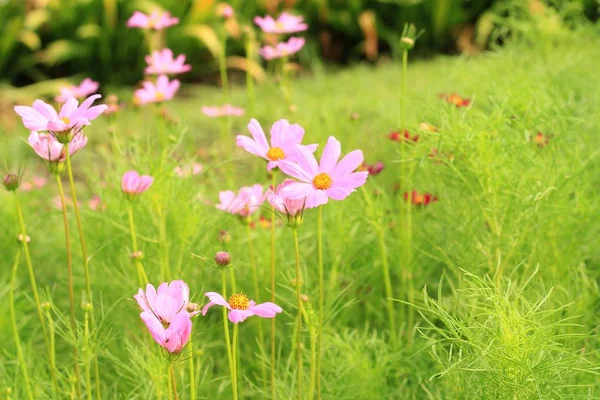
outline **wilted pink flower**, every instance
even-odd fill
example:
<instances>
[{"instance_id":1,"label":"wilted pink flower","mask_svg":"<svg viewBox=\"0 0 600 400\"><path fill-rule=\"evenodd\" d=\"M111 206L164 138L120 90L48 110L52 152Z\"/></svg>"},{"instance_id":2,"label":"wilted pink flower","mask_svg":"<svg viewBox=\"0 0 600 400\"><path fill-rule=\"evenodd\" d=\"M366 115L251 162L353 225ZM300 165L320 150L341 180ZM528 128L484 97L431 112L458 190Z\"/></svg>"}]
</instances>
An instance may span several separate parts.
<instances>
[{"instance_id":1,"label":"wilted pink flower","mask_svg":"<svg viewBox=\"0 0 600 400\"><path fill-rule=\"evenodd\" d=\"M261 28L263 32L268 33L283 34L300 32L308 29L308 25L304 21L302 16L295 16L285 12L283 12L276 20L272 17L268 15L264 17L256 16L254 22Z\"/></svg>"},{"instance_id":2,"label":"wilted pink flower","mask_svg":"<svg viewBox=\"0 0 600 400\"><path fill-rule=\"evenodd\" d=\"M135 91L134 98L134 102L138 105L143 105L155 102L161 102L172 99L174 95L180 87L180 81L175 79L175 80L170 81L166 75L160 75L155 83L150 81L145 81L142 83L143 87Z\"/></svg>"},{"instance_id":3,"label":"wilted pink flower","mask_svg":"<svg viewBox=\"0 0 600 400\"><path fill-rule=\"evenodd\" d=\"M137 172L132 170L125 173L122 179L122 191L126 194L133 197L138 195L144 192L151 186L153 182L153 177L145 175L140 176Z\"/></svg>"},{"instance_id":4,"label":"wilted pink flower","mask_svg":"<svg viewBox=\"0 0 600 400\"><path fill-rule=\"evenodd\" d=\"M236 293L231 295L228 302L219 294L215 292L208 292L204 295L209 298L210 302L206 304L202 310L202 316L206 315L208 309L214 305L219 305L225 307L229 310L228 317L231 322L235 324L242 322L249 317L254 315L266 318L274 318L277 314L282 312L282 308L271 302L266 302L261 304L257 304L253 301L249 300L247 296L241 293Z\"/></svg>"},{"instance_id":5,"label":"wilted pink flower","mask_svg":"<svg viewBox=\"0 0 600 400\"><path fill-rule=\"evenodd\" d=\"M28 140L29 144L40 157L52 163L57 162L66 162L66 155L63 144L59 143L55 136L51 134L41 134L35 131L31 131ZM69 155L72 156L87 145L87 137L82 133L75 135L69 145Z\"/></svg>"},{"instance_id":6,"label":"wilted pink flower","mask_svg":"<svg viewBox=\"0 0 600 400\"><path fill-rule=\"evenodd\" d=\"M148 328L154 340L160 345L165 348L171 353L179 354L189 339L192 327L191 316L197 314L197 312L188 313L187 309L189 302L189 289L186 283L180 280L176 280L168 284L163 282L156 291L153 285L148 284L145 292L140 288L134 297L138 304L142 310L140 316Z\"/></svg>"},{"instance_id":7,"label":"wilted pink flower","mask_svg":"<svg viewBox=\"0 0 600 400\"><path fill-rule=\"evenodd\" d=\"M243 108L235 107L230 104L226 104L220 107L216 106L211 107L203 106L201 109L202 113L209 117L215 117L234 116L236 117L245 115L245 111Z\"/></svg>"},{"instance_id":8,"label":"wilted pink flower","mask_svg":"<svg viewBox=\"0 0 600 400\"><path fill-rule=\"evenodd\" d=\"M294 228L302 222L302 216L305 206L306 198L294 199L288 197L283 189L294 183L294 181L290 179L285 179L274 191L271 187L267 195L267 199L270 205L278 211L288 216L288 225Z\"/></svg>"},{"instance_id":9,"label":"wilted pink flower","mask_svg":"<svg viewBox=\"0 0 600 400\"><path fill-rule=\"evenodd\" d=\"M237 194L230 190L220 192L219 197L220 203L216 205L217 209L236 215L243 217L247 217L258 210L264 201L265 199L262 186L258 184L248 187L242 187Z\"/></svg>"},{"instance_id":10,"label":"wilted pink flower","mask_svg":"<svg viewBox=\"0 0 600 400\"><path fill-rule=\"evenodd\" d=\"M191 70L191 66L185 63L184 65L186 56L182 54L178 55L174 60L172 49L165 48L165 49L153 51L151 55L144 57L148 65L144 72L147 74L179 74L187 72Z\"/></svg>"},{"instance_id":11,"label":"wilted pink flower","mask_svg":"<svg viewBox=\"0 0 600 400\"><path fill-rule=\"evenodd\" d=\"M305 39L303 38L292 37L286 42L282 42L278 43L274 46L265 46L260 49L259 52L262 57L267 60L275 59L285 57L287 57L296 53L303 47L305 43Z\"/></svg>"},{"instance_id":12,"label":"wilted pink flower","mask_svg":"<svg viewBox=\"0 0 600 400\"><path fill-rule=\"evenodd\" d=\"M65 132L69 132L68 141L75 136L77 132L87 125L90 125L92 120L96 118L106 110L107 105L99 105L90 107L95 100L101 98L101 95L95 95L88 97L80 106L76 98L70 98L62 106L59 113L51 106L41 100L37 100L33 103L33 107L21 106L15 106L14 111L21 116L24 126L31 131L51 131L54 135L62 137Z\"/></svg>"},{"instance_id":13,"label":"wilted pink flower","mask_svg":"<svg viewBox=\"0 0 600 400\"><path fill-rule=\"evenodd\" d=\"M165 12L153 11L149 16L139 11L135 11L133 15L132 15L127 22L127 26L131 28L141 28L148 29L161 30L179 23L179 19L171 16L170 12Z\"/></svg>"},{"instance_id":14,"label":"wilted pink flower","mask_svg":"<svg viewBox=\"0 0 600 400\"><path fill-rule=\"evenodd\" d=\"M193 163L187 165L179 166L174 169L175 174L180 177L188 177L197 175L201 173L203 169L202 165L198 163Z\"/></svg>"},{"instance_id":15,"label":"wilted pink flower","mask_svg":"<svg viewBox=\"0 0 600 400\"><path fill-rule=\"evenodd\" d=\"M301 144L304 134L304 130L299 124L290 124L287 120L282 119L274 123L270 130L271 138L271 144L268 143L264 132L257 119L252 119L248 125L248 129L253 138L243 135L237 135L236 146L241 147L250 153L258 156L268 161L267 167L269 171L278 166L281 160L293 160L297 153L297 147ZM307 148L311 154L316 150L319 145L314 144L301 147Z\"/></svg>"},{"instance_id":16,"label":"wilted pink flower","mask_svg":"<svg viewBox=\"0 0 600 400\"><path fill-rule=\"evenodd\" d=\"M21 184L21 190L26 191L30 191L36 189L40 189L46 185L48 181L47 178L35 175L30 181L26 181Z\"/></svg>"},{"instance_id":17,"label":"wilted pink flower","mask_svg":"<svg viewBox=\"0 0 600 400\"><path fill-rule=\"evenodd\" d=\"M343 200L358 188L364 184L368 176L368 171L353 172L363 163L363 155L361 150L355 150L346 155L342 160L338 162L341 152L341 143L330 135L318 165L313 154L307 149L301 146L297 146L298 150L296 161L284 160L280 162L279 167L285 173L299 180L301 182L294 182L281 189L282 193L290 199L301 199L306 198L306 208L312 208L327 203L329 198L336 200Z\"/></svg>"},{"instance_id":18,"label":"wilted pink flower","mask_svg":"<svg viewBox=\"0 0 600 400\"><path fill-rule=\"evenodd\" d=\"M57 102L62 103L66 102L69 98L73 97L77 99L82 99L92 94L96 93L99 87L99 83L89 78L85 78L80 84L79 86L74 86L64 87L60 88L60 93L55 99Z\"/></svg>"}]
</instances>

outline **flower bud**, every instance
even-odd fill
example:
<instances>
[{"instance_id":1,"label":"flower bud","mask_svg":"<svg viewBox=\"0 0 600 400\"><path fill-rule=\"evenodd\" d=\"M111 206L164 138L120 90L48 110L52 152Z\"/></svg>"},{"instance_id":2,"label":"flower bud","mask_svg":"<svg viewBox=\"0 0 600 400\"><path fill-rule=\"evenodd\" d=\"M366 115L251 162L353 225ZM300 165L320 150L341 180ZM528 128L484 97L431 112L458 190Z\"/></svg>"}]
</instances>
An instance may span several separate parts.
<instances>
[{"instance_id":1,"label":"flower bud","mask_svg":"<svg viewBox=\"0 0 600 400\"><path fill-rule=\"evenodd\" d=\"M144 258L144 254L142 251L138 250L138 251L133 252L130 257L134 260L143 260Z\"/></svg>"},{"instance_id":2,"label":"flower bud","mask_svg":"<svg viewBox=\"0 0 600 400\"><path fill-rule=\"evenodd\" d=\"M52 308L52 304L50 302L46 301L40 304L40 306L44 311L48 311Z\"/></svg>"},{"instance_id":3,"label":"flower bud","mask_svg":"<svg viewBox=\"0 0 600 400\"><path fill-rule=\"evenodd\" d=\"M215 261L219 266L224 267L229 265L231 261L231 259L229 253L225 252L217 252L215 256Z\"/></svg>"},{"instance_id":4,"label":"flower bud","mask_svg":"<svg viewBox=\"0 0 600 400\"><path fill-rule=\"evenodd\" d=\"M200 307L197 303L193 303L189 302L186 306L186 311L190 313L197 312L200 308Z\"/></svg>"},{"instance_id":5,"label":"flower bud","mask_svg":"<svg viewBox=\"0 0 600 400\"><path fill-rule=\"evenodd\" d=\"M222 243L228 243L231 241L231 237L228 231L224 230L221 230L219 233L219 241Z\"/></svg>"},{"instance_id":6,"label":"flower bud","mask_svg":"<svg viewBox=\"0 0 600 400\"><path fill-rule=\"evenodd\" d=\"M413 48L414 48L415 43L414 39L404 36L406 37L402 37L400 41L401 47L405 50L410 50Z\"/></svg>"},{"instance_id":7,"label":"flower bud","mask_svg":"<svg viewBox=\"0 0 600 400\"><path fill-rule=\"evenodd\" d=\"M2 181L3 186L9 191L16 191L20 185L20 181L19 176L16 175L11 173L5 176Z\"/></svg>"},{"instance_id":8,"label":"flower bud","mask_svg":"<svg viewBox=\"0 0 600 400\"><path fill-rule=\"evenodd\" d=\"M17 238L18 242L23 243L24 239L23 238L23 234L19 234ZM26 242L29 243L31 242L31 238L27 235L25 238Z\"/></svg>"},{"instance_id":9,"label":"flower bud","mask_svg":"<svg viewBox=\"0 0 600 400\"><path fill-rule=\"evenodd\" d=\"M93 310L93 306L90 302L84 301L82 301L81 304L81 309L85 312L90 312Z\"/></svg>"}]
</instances>

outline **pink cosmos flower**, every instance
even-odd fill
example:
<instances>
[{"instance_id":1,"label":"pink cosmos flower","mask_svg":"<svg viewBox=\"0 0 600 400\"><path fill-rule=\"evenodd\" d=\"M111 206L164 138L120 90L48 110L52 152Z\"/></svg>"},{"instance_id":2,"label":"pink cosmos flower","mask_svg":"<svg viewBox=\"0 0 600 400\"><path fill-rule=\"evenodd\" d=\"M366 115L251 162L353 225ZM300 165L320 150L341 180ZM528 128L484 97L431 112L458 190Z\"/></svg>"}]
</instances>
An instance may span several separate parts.
<instances>
[{"instance_id":1,"label":"pink cosmos flower","mask_svg":"<svg viewBox=\"0 0 600 400\"><path fill-rule=\"evenodd\" d=\"M265 199L262 186L258 184L248 187L242 187L237 194L230 190L220 192L219 197L220 203L216 205L217 209L242 217L247 217L257 211L264 201Z\"/></svg>"},{"instance_id":2,"label":"pink cosmos flower","mask_svg":"<svg viewBox=\"0 0 600 400\"><path fill-rule=\"evenodd\" d=\"M59 103L65 103L69 98L74 97L77 99L81 99L86 97L92 94L96 93L99 87L99 83L89 78L85 78L80 84L79 86L72 86L60 88L60 94L54 98Z\"/></svg>"},{"instance_id":3,"label":"pink cosmos flower","mask_svg":"<svg viewBox=\"0 0 600 400\"><path fill-rule=\"evenodd\" d=\"M88 201L88 205L90 209L94 211L101 210L105 210L107 206L106 205L106 204L102 202L101 198L97 195L95 195Z\"/></svg>"},{"instance_id":4,"label":"pink cosmos flower","mask_svg":"<svg viewBox=\"0 0 600 400\"><path fill-rule=\"evenodd\" d=\"M179 166L174 169L175 174L180 177L188 177L197 175L201 173L203 169L202 165L198 163L193 163L191 164Z\"/></svg>"},{"instance_id":5,"label":"pink cosmos flower","mask_svg":"<svg viewBox=\"0 0 600 400\"><path fill-rule=\"evenodd\" d=\"M148 284L145 292L140 288L134 297L141 309L140 317L146 325L155 341L171 353L179 354L188 341L192 327L191 317L198 312L189 313L187 309L189 302L189 289L186 283L180 280L176 280L168 284L163 282L156 291L153 285Z\"/></svg>"},{"instance_id":6,"label":"pink cosmos flower","mask_svg":"<svg viewBox=\"0 0 600 400\"><path fill-rule=\"evenodd\" d=\"M206 315L208 309L214 305L219 305L225 307L229 310L228 317L231 322L235 324L242 322L249 317L254 315L266 318L274 318L277 314L282 312L282 308L273 303L269 302L258 304L251 300L249 300L247 296L241 293L232 294L228 302L219 294L215 292L208 292L204 295L209 298L210 302L206 304L202 310L202 316Z\"/></svg>"},{"instance_id":7,"label":"pink cosmos flower","mask_svg":"<svg viewBox=\"0 0 600 400\"><path fill-rule=\"evenodd\" d=\"M64 145L59 142L53 134L41 134L36 131L31 131L28 140L29 144L40 157L52 163L55 162L66 162L66 154L64 150ZM69 145L69 155L72 156L87 145L87 137L82 133L75 135Z\"/></svg>"},{"instance_id":8,"label":"pink cosmos flower","mask_svg":"<svg viewBox=\"0 0 600 400\"><path fill-rule=\"evenodd\" d=\"M145 175L140 176L137 171L133 171L128 171L123 175L122 182L122 192L130 196L134 197L144 192L151 186L153 182L153 177Z\"/></svg>"},{"instance_id":9,"label":"pink cosmos flower","mask_svg":"<svg viewBox=\"0 0 600 400\"><path fill-rule=\"evenodd\" d=\"M179 74L187 72L191 70L191 66L185 63L184 65L186 56L182 54L178 55L174 60L173 53L171 49L166 48L161 50L153 51L151 55L145 57L148 66L145 70L145 74Z\"/></svg>"},{"instance_id":10,"label":"pink cosmos flower","mask_svg":"<svg viewBox=\"0 0 600 400\"><path fill-rule=\"evenodd\" d=\"M233 17L234 15L234 10L232 6L228 4L224 3L222 3L217 5L217 15L225 19L229 19Z\"/></svg>"},{"instance_id":11,"label":"pink cosmos flower","mask_svg":"<svg viewBox=\"0 0 600 400\"><path fill-rule=\"evenodd\" d=\"M71 131L78 131L87 125L91 125L91 121L96 118L106 110L107 105L99 105L90 107L95 100L101 98L101 95L94 95L89 97L79 105L78 101L74 98L68 99L62 106L59 113L51 106L41 100L36 100L32 107L22 106L15 106L14 109L17 114L21 116L24 126L31 131L49 131L56 133Z\"/></svg>"},{"instance_id":12,"label":"pink cosmos flower","mask_svg":"<svg viewBox=\"0 0 600 400\"><path fill-rule=\"evenodd\" d=\"M327 203L329 198L336 200L343 200L366 182L368 175L367 171L353 172L363 163L363 155L361 150L355 150L346 155L342 160L338 162L341 154L341 143L330 135L318 165L315 156L307 149L299 145L296 161L284 160L280 162L279 167L286 174L299 180L301 182L294 182L281 189L282 193L290 199L301 199L306 198L305 208L313 208Z\"/></svg>"},{"instance_id":13,"label":"pink cosmos flower","mask_svg":"<svg viewBox=\"0 0 600 400\"><path fill-rule=\"evenodd\" d=\"M305 43L305 38L292 37L286 42L281 42L276 44L276 46L266 46L262 47L259 51L260 55L266 60L270 60L290 56L296 53L303 47Z\"/></svg>"},{"instance_id":14,"label":"pink cosmos flower","mask_svg":"<svg viewBox=\"0 0 600 400\"><path fill-rule=\"evenodd\" d=\"M305 207L305 198L295 199L287 197L285 192L283 189L294 183L294 181L290 179L285 179L274 191L272 187L268 192L267 199L270 205L278 211L289 216L295 216L302 213Z\"/></svg>"},{"instance_id":15,"label":"pink cosmos flower","mask_svg":"<svg viewBox=\"0 0 600 400\"><path fill-rule=\"evenodd\" d=\"M143 105L154 102L161 102L172 99L174 95L180 87L180 81L175 79L175 80L170 81L166 75L160 75L155 83L150 81L145 81L142 83L143 87L135 91L134 98L134 102L138 105Z\"/></svg>"},{"instance_id":16,"label":"pink cosmos flower","mask_svg":"<svg viewBox=\"0 0 600 400\"><path fill-rule=\"evenodd\" d=\"M45 186L48 182L47 178L39 176L36 176L38 175L32 177L31 181L23 181L20 187L22 191L30 191L36 189L40 189Z\"/></svg>"},{"instance_id":17,"label":"pink cosmos flower","mask_svg":"<svg viewBox=\"0 0 600 400\"><path fill-rule=\"evenodd\" d=\"M149 16L139 11L135 11L133 15L129 19L127 22L127 26L131 28L142 28L147 29L162 30L168 27L175 25L179 23L179 18L174 17L173 18L169 12L165 12L153 11Z\"/></svg>"},{"instance_id":18,"label":"pink cosmos flower","mask_svg":"<svg viewBox=\"0 0 600 400\"><path fill-rule=\"evenodd\" d=\"M218 118L216 117L233 116L237 117L242 116L245 114L245 110L243 108L235 107L230 104L226 104L220 107L216 106L211 107L203 106L201 109L202 113L209 117Z\"/></svg>"},{"instance_id":19,"label":"pink cosmos flower","mask_svg":"<svg viewBox=\"0 0 600 400\"><path fill-rule=\"evenodd\" d=\"M304 134L304 130L300 125L296 124L291 125L287 120L282 119L273 124L270 131L271 137L271 144L268 143L264 132L257 119L252 119L248 125L248 129L253 138L243 135L237 135L236 142L237 146L241 147L250 153L258 156L268 161L267 169L271 170L279 165L282 160L294 160L297 153L297 147L301 144ZM311 154L315 151L319 145L313 144L301 147L306 147Z\"/></svg>"},{"instance_id":20,"label":"pink cosmos flower","mask_svg":"<svg viewBox=\"0 0 600 400\"><path fill-rule=\"evenodd\" d=\"M276 20L272 17L268 15L264 17L256 16L254 21L265 33L284 34L300 32L308 29L308 25L304 21L302 16L295 16L285 12L283 12Z\"/></svg>"}]
</instances>

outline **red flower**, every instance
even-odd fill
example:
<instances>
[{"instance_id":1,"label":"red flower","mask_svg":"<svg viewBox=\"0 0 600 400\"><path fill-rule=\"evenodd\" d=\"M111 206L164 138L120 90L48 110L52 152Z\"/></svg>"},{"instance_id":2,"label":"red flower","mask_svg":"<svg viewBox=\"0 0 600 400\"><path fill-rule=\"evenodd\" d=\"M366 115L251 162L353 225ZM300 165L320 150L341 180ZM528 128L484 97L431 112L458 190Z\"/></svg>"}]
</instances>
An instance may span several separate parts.
<instances>
[{"instance_id":1,"label":"red flower","mask_svg":"<svg viewBox=\"0 0 600 400\"><path fill-rule=\"evenodd\" d=\"M410 200L409 199L409 192L404 192L404 197L405 201L409 201L410 201L411 204L419 206L425 206L438 200L438 198L430 193L426 192L422 193L415 190L410 192L411 196Z\"/></svg>"},{"instance_id":2,"label":"red flower","mask_svg":"<svg viewBox=\"0 0 600 400\"><path fill-rule=\"evenodd\" d=\"M449 103L454 105L459 108L462 107L467 107L470 105L471 101L470 99L464 98L459 95L455 93L449 93L451 94L444 93L440 93L438 96Z\"/></svg>"},{"instance_id":3,"label":"red flower","mask_svg":"<svg viewBox=\"0 0 600 400\"><path fill-rule=\"evenodd\" d=\"M365 163L363 162L360 167L359 165L358 171L367 171L369 172L369 176L375 176L379 174L384 169L384 165L382 161L377 161L377 162L371 165Z\"/></svg>"},{"instance_id":4,"label":"red flower","mask_svg":"<svg viewBox=\"0 0 600 400\"><path fill-rule=\"evenodd\" d=\"M532 139L532 140L538 147L542 148L546 146L549 142L550 137L543 134L544 133L538 132Z\"/></svg>"},{"instance_id":5,"label":"red flower","mask_svg":"<svg viewBox=\"0 0 600 400\"><path fill-rule=\"evenodd\" d=\"M411 142L416 143L419 139L419 135L415 134L413 137L407 129L403 129L402 133L398 131L392 131L388 136L390 140L398 142Z\"/></svg>"}]
</instances>

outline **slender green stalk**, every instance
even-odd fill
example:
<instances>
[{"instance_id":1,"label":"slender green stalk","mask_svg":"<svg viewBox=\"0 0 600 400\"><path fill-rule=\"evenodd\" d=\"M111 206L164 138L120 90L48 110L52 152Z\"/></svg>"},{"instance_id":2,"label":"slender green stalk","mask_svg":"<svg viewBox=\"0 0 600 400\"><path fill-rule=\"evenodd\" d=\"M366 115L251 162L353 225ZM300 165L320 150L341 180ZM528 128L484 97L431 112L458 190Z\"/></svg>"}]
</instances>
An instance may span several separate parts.
<instances>
[{"instance_id":1,"label":"slender green stalk","mask_svg":"<svg viewBox=\"0 0 600 400\"><path fill-rule=\"evenodd\" d=\"M172 361L169 366L170 372L170 378L172 382L172 384L173 396L174 400L179 400L179 396L178 395L176 378L174 368L174 364Z\"/></svg>"},{"instance_id":2,"label":"slender green stalk","mask_svg":"<svg viewBox=\"0 0 600 400\"><path fill-rule=\"evenodd\" d=\"M170 361L167 366L167 376L168 394L168 398L169 400L173 400L173 383L172 381L170 372L172 367L172 363Z\"/></svg>"},{"instance_id":3,"label":"slender green stalk","mask_svg":"<svg viewBox=\"0 0 600 400\"><path fill-rule=\"evenodd\" d=\"M233 372L232 376L233 396L233 400L238 400L237 375L237 358L238 336L238 324L233 324L233 343L232 348Z\"/></svg>"},{"instance_id":4,"label":"slender green stalk","mask_svg":"<svg viewBox=\"0 0 600 400\"><path fill-rule=\"evenodd\" d=\"M289 77L289 73L287 68L288 62L288 57L281 57L281 88L283 95L288 107L292 107L291 90Z\"/></svg>"},{"instance_id":5,"label":"slender green stalk","mask_svg":"<svg viewBox=\"0 0 600 400\"><path fill-rule=\"evenodd\" d=\"M274 207L271 211L271 302L275 303L276 291L276 272L275 229L275 211ZM271 400L276 400L276 382L275 378L276 364L276 322L274 317L271 320L271 372ZM275 190L276 180L275 170L272 174L272 184L273 190Z\"/></svg>"},{"instance_id":6,"label":"slender green stalk","mask_svg":"<svg viewBox=\"0 0 600 400\"><path fill-rule=\"evenodd\" d=\"M26 393L29 400L34 400L34 397L32 393L31 385L23 352L20 339L17 325L14 294L15 292L15 285L16 275L19 263L21 251L19 249L15 255L15 259L13 266L11 278L10 297L10 308L11 320L18 359L25 384Z\"/></svg>"},{"instance_id":7,"label":"slender green stalk","mask_svg":"<svg viewBox=\"0 0 600 400\"><path fill-rule=\"evenodd\" d=\"M138 254L139 250L138 246L135 226L133 212L133 206L132 201L130 201L128 207L129 224L131 236L134 257L133 258L136 265L137 272L139 284L142 289L149 281L142 262Z\"/></svg>"},{"instance_id":8,"label":"slender green stalk","mask_svg":"<svg viewBox=\"0 0 600 400\"><path fill-rule=\"evenodd\" d=\"M69 154L69 145L68 143L64 145L65 149L67 169L70 185L73 205L76 218L82 253L84 268L86 288L87 301L92 302L91 291L91 286L89 270L89 263L81 219L77 198L73 174L70 155Z\"/></svg>"},{"instance_id":9,"label":"slender green stalk","mask_svg":"<svg viewBox=\"0 0 600 400\"><path fill-rule=\"evenodd\" d=\"M223 315L223 325L225 337L227 353L228 361L229 368L231 381L233 382L233 360L230 337L228 321L228 315L227 310L224 306L222 309ZM227 298L227 287L225 270L221 270L222 288L222 292L225 299ZM236 390L233 388L232 386L232 390Z\"/></svg>"},{"instance_id":10,"label":"slender green stalk","mask_svg":"<svg viewBox=\"0 0 600 400\"><path fill-rule=\"evenodd\" d=\"M194 360L193 345L193 339L190 339L188 346L189 348L189 358L188 363L190 378L190 399L196 399L195 376ZM194 338L191 332L190 334L190 338Z\"/></svg>"},{"instance_id":11,"label":"slender green stalk","mask_svg":"<svg viewBox=\"0 0 600 400\"><path fill-rule=\"evenodd\" d=\"M324 320L324 275L323 254L322 231L322 214L323 206L320 206L318 210L317 232L318 250L319 285L319 318L317 338L316 361L316 377L317 399L321 400L321 361L322 335Z\"/></svg>"},{"instance_id":12,"label":"slender green stalk","mask_svg":"<svg viewBox=\"0 0 600 400\"><path fill-rule=\"evenodd\" d=\"M314 313L311 314L307 313L307 323L309 328L310 342L310 371L309 394L309 399L312 400L314 397L315 386L316 376L316 334L314 326Z\"/></svg>"},{"instance_id":13,"label":"slender green stalk","mask_svg":"<svg viewBox=\"0 0 600 400\"><path fill-rule=\"evenodd\" d=\"M254 90L254 80L248 68L246 72L246 84L247 94L248 110L250 115L252 115L254 110L255 97ZM248 37L246 44L246 56L248 61L251 62L254 58L254 37Z\"/></svg>"},{"instance_id":14,"label":"slender green stalk","mask_svg":"<svg viewBox=\"0 0 600 400\"><path fill-rule=\"evenodd\" d=\"M92 392L91 371L91 367L92 357L89 336L90 338L89 319L89 312L87 309L84 314L84 335L83 352L85 355L86 360L85 365L86 389L88 399L92 399Z\"/></svg>"},{"instance_id":15,"label":"slender green stalk","mask_svg":"<svg viewBox=\"0 0 600 400\"><path fill-rule=\"evenodd\" d=\"M46 309L46 315L48 322L49 333L50 347L50 367L52 371L52 375L53 393L54 397L58 397L58 385L56 379L56 355L55 336L55 332L54 325L50 308L51 306ZM51 303L46 303L49 305Z\"/></svg>"},{"instance_id":16,"label":"slender green stalk","mask_svg":"<svg viewBox=\"0 0 600 400\"><path fill-rule=\"evenodd\" d=\"M162 254L163 256L163 260L165 275L166 280L170 281L172 276L171 271L170 265L169 248L169 242L167 237L166 216L161 209L160 216L160 223L159 232L163 250Z\"/></svg>"},{"instance_id":17,"label":"slender green stalk","mask_svg":"<svg viewBox=\"0 0 600 400\"><path fill-rule=\"evenodd\" d=\"M296 342L297 364L297 399L301 400L302 374L303 367L302 358L301 333L302 325L302 314L301 291L300 257L297 227L293 228L293 232L295 252L295 264L296 286L297 314L297 329Z\"/></svg>"},{"instance_id":18,"label":"slender green stalk","mask_svg":"<svg viewBox=\"0 0 600 400\"><path fill-rule=\"evenodd\" d=\"M249 253L255 296L256 302L261 298L259 289L257 268L252 236L252 231L249 224L247 224L247 233ZM264 332L263 328L262 321L258 321L258 330L259 342L263 350L264 348ZM267 375L266 366L263 357L263 361L261 363L261 371L263 380L267 380Z\"/></svg>"},{"instance_id":19,"label":"slender green stalk","mask_svg":"<svg viewBox=\"0 0 600 400\"><path fill-rule=\"evenodd\" d=\"M219 54L219 63L221 84L223 92L227 98L229 97L227 69L226 63L227 33L225 29L222 29L221 45L221 50Z\"/></svg>"},{"instance_id":20,"label":"slender green stalk","mask_svg":"<svg viewBox=\"0 0 600 400\"><path fill-rule=\"evenodd\" d=\"M66 201L60 176L57 173L56 177L61 203L65 236L65 240L67 257L68 279L68 285L70 305L70 323L73 334L75 337L77 335L75 311L75 307L74 286L73 277L72 260L71 245L66 206ZM73 354L75 363L74 367L77 391L79 394L79 387L78 383L80 380L78 360L79 359L77 346L73 345Z\"/></svg>"}]
</instances>

